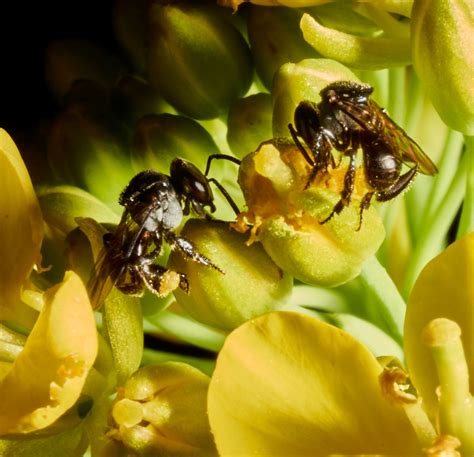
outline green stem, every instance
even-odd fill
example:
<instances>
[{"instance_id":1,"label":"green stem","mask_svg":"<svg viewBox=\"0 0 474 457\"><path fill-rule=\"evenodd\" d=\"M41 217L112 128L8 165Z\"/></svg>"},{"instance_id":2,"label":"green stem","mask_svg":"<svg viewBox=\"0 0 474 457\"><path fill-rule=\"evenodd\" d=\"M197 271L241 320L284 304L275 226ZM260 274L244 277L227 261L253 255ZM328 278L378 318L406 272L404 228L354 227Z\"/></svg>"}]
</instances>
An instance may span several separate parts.
<instances>
[{"instance_id":1,"label":"green stem","mask_svg":"<svg viewBox=\"0 0 474 457\"><path fill-rule=\"evenodd\" d=\"M461 217L456 238L459 239L474 231L474 137L466 137L466 152L468 164L467 169L466 191L462 209Z\"/></svg>"},{"instance_id":2,"label":"green stem","mask_svg":"<svg viewBox=\"0 0 474 457\"><path fill-rule=\"evenodd\" d=\"M468 155L464 154L449 189L440 205L430 218L426 220L420 230L419 240L411 257L406 271L403 292L404 297L408 297L419 273L429 260L438 254L443 248L444 239L463 199L466 187L465 182L470 159Z\"/></svg>"},{"instance_id":3,"label":"green stem","mask_svg":"<svg viewBox=\"0 0 474 457\"><path fill-rule=\"evenodd\" d=\"M393 229L402 209L402 205L404 204L404 200L401 198L390 200L390 202L380 206L381 210L383 207L383 212L378 211L382 218L384 224L386 235L384 240L382 244L377 253L377 257L381 263L385 266L387 265L388 261L389 246L392 240L392 235Z\"/></svg>"},{"instance_id":4,"label":"green stem","mask_svg":"<svg viewBox=\"0 0 474 457\"><path fill-rule=\"evenodd\" d=\"M379 262L376 257L372 257L365 262L359 277L362 282L369 293L376 298L379 303L379 313L390 335L401 345L403 341L403 328L406 305L398 290L385 269Z\"/></svg>"},{"instance_id":5,"label":"green stem","mask_svg":"<svg viewBox=\"0 0 474 457\"><path fill-rule=\"evenodd\" d=\"M404 121L406 108L405 103L405 89L406 67L396 67L389 70L389 96L388 111L391 118L400 125L404 125Z\"/></svg>"},{"instance_id":6,"label":"green stem","mask_svg":"<svg viewBox=\"0 0 474 457\"><path fill-rule=\"evenodd\" d=\"M153 316L148 316L146 320L165 332L174 336L184 341L201 348L216 352L220 350L225 340L225 333L211 327L205 325L186 317L167 311L163 311Z\"/></svg>"},{"instance_id":7,"label":"green stem","mask_svg":"<svg viewBox=\"0 0 474 457\"><path fill-rule=\"evenodd\" d=\"M414 135L422 113L424 104L424 96L421 83L415 72L412 69L410 76L410 81L407 96L407 104L409 108L405 114L405 122L404 126L406 131L410 136Z\"/></svg>"},{"instance_id":8,"label":"green stem","mask_svg":"<svg viewBox=\"0 0 474 457\"><path fill-rule=\"evenodd\" d=\"M432 217L446 193L454 177L459 166L459 160L463 147L464 138L459 132L453 130L449 130L445 145L439 165L439 173L436 177L433 183L433 188L426 205L422 220L426 220Z\"/></svg>"},{"instance_id":9,"label":"green stem","mask_svg":"<svg viewBox=\"0 0 474 457\"><path fill-rule=\"evenodd\" d=\"M200 370L204 373L210 376L214 370L215 364L214 360L197 357L183 355L169 352L153 350L154 349L145 348L143 352L142 365L158 364L170 361L174 361L186 363Z\"/></svg>"},{"instance_id":10,"label":"green stem","mask_svg":"<svg viewBox=\"0 0 474 457\"><path fill-rule=\"evenodd\" d=\"M359 70L358 74L361 80L370 84L374 89L373 97L380 105L384 107L388 106L389 98L389 69L383 69L381 70L372 71L370 70Z\"/></svg>"}]
</instances>

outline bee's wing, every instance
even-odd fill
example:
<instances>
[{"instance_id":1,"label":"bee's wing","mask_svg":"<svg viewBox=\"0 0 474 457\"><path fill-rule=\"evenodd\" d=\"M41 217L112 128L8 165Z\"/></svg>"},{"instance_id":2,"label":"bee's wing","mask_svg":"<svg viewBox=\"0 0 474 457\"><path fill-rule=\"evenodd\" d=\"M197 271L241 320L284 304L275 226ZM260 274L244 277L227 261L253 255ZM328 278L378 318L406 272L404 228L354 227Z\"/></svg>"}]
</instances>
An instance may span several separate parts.
<instances>
[{"instance_id":1,"label":"bee's wing","mask_svg":"<svg viewBox=\"0 0 474 457\"><path fill-rule=\"evenodd\" d=\"M101 250L98 255L87 286L90 300L93 308L95 309L99 308L126 269L132 255L135 252L137 244L140 240L145 229L145 224L152 213L156 211L160 204L158 201L146 211L143 218L143 222L141 226L137 225L133 220L128 210L124 211L120 222L107 244Z\"/></svg>"},{"instance_id":2,"label":"bee's wing","mask_svg":"<svg viewBox=\"0 0 474 457\"><path fill-rule=\"evenodd\" d=\"M129 212L125 210L119 223L115 231L111 235L106 245L104 245L98 254L87 285L89 296L93 309L96 309L100 307L116 283L126 267L127 263L126 255L129 248L129 242L135 243L138 233ZM132 231L136 231L136 235L131 236Z\"/></svg>"},{"instance_id":3,"label":"bee's wing","mask_svg":"<svg viewBox=\"0 0 474 457\"><path fill-rule=\"evenodd\" d=\"M427 175L434 175L438 173L437 167L414 140L406 134L404 130L400 127L374 102L370 100L370 102L382 117L383 132L380 133L384 135L386 141L390 142L398 158L404 163L417 165L420 173Z\"/></svg>"}]
</instances>

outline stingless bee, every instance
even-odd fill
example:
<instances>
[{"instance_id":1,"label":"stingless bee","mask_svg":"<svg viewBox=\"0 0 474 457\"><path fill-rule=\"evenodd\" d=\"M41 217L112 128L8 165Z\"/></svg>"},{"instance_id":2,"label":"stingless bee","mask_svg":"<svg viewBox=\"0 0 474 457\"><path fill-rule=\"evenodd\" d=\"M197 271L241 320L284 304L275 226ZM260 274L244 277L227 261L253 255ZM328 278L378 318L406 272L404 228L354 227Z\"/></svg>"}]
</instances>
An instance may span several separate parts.
<instances>
[{"instance_id":1,"label":"stingless bee","mask_svg":"<svg viewBox=\"0 0 474 457\"><path fill-rule=\"evenodd\" d=\"M289 123L289 129L295 143L312 169L307 182L306 189L320 172L326 173L329 166L337 168L332 152L333 148L350 158L349 166L344 178L344 186L338 201L329 215L320 224L324 224L350 204L355 184L357 151L361 147L363 154L364 173L369 189L361 199L358 231L361 227L363 211L369 207L373 197L378 201L388 201L400 194L413 180L417 172L433 176L438 172L436 166L413 139L408 136L388 115L386 111L370 98L373 89L370 85L349 81L338 81L328 85L320 91L321 102L317 104L309 101L301 101L294 112L295 127ZM402 163L412 167L401 175ZM302 138L307 147L303 146L298 137Z\"/></svg>"},{"instance_id":2,"label":"stingless bee","mask_svg":"<svg viewBox=\"0 0 474 457\"><path fill-rule=\"evenodd\" d=\"M93 307L98 309L115 285L122 293L141 296L146 288L159 296L165 296L178 287L189 293L189 285L185 275L168 269L155 263L162 251L164 242L181 252L186 258L224 273L221 269L205 256L198 252L191 242L184 237L177 235L175 231L182 221L184 215L189 215L191 208L199 217L212 218L205 208L208 207L211 213L215 211L214 198L209 182L213 182L222 192L236 213L240 211L224 188L213 178L208 178L193 164L178 157L172 161L169 176L151 169L140 172L133 178L120 195L119 202L124 208L122 217L115 231L104 235L104 246L99 255L88 284L89 295Z\"/></svg>"}]
</instances>

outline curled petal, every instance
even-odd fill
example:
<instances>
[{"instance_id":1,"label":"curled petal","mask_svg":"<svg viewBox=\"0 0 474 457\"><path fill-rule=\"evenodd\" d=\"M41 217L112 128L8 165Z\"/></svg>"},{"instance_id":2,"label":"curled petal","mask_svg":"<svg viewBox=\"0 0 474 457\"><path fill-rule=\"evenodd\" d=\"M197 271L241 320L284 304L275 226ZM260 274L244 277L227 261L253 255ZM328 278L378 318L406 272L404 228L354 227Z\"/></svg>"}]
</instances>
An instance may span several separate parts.
<instances>
[{"instance_id":1,"label":"curled petal","mask_svg":"<svg viewBox=\"0 0 474 457\"><path fill-rule=\"evenodd\" d=\"M454 243L427 265L421 273L414 287L408 302L405 326L405 351L410 374L414 384L423 398L424 404L431 416L435 416L438 402L436 391L439 381L436 368L429 348L421 340L422 331L431 320L441 317L455 321L461 327L461 336L470 374L470 391L474 393L474 324L472 314L472 305L474 301L474 288L472 284L472 280L474 273L474 232Z\"/></svg>"},{"instance_id":2,"label":"curled petal","mask_svg":"<svg viewBox=\"0 0 474 457\"><path fill-rule=\"evenodd\" d=\"M336 30L325 27L320 24L312 17L308 14L304 14L301 21L300 26L306 41L318 52L325 57L336 60L353 68L374 70L407 65L411 62L410 49L410 43L409 39L395 39L380 37L361 37L344 33Z\"/></svg>"},{"instance_id":3,"label":"curled petal","mask_svg":"<svg viewBox=\"0 0 474 457\"><path fill-rule=\"evenodd\" d=\"M97 336L93 312L85 288L76 273L67 272L62 283L48 290L45 294L45 303L40 315L23 349L8 373L0 383L0 435L31 432L46 427L55 421L77 401L89 370L95 359L97 352Z\"/></svg>"},{"instance_id":4,"label":"curled petal","mask_svg":"<svg viewBox=\"0 0 474 457\"><path fill-rule=\"evenodd\" d=\"M343 331L314 319L300 314L284 312L273 312L246 323L229 336L219 356L209 389L208 408L211 426L220 456L250 455L275 456L302 455L353 454L388 454L419 455L420 451L415 435L402 408L392 405L383 398L378 381L381 367L367 349Z\"/></svg>"},{"instance_id":5,"label":"curled petal","mask_svg":"<svg viewBox=\"0 0 474 457\"><path fill-rule=\"evenodd\" d=\"M39 265L41 260L40 251L43 235L43 223L40 208L26 167L15 144L6 131L0 128L0 260L0 319L9 319L13 317L12 308L19 300L21 290L35 264Z\"/></svg>"}]
</instances>

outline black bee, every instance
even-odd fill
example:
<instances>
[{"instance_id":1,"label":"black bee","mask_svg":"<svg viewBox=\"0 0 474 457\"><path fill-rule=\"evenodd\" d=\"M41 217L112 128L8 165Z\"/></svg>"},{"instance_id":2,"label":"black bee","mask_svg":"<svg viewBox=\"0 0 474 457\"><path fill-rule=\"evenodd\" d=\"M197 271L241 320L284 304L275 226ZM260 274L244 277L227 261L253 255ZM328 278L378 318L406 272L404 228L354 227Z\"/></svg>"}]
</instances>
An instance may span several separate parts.
<instances>
[{"instance_id":1,"label":"black bee","mask_svg":"<svg viewBox=\"0 0 474 457\"><path fill-rule=\"evenodd\" d=\"M164 296L179 287L188 293L189 285L185 274L172 271L155 263L157 257L161 254L164 242L168 243L172 249L178 249L186 258L225 273L209 259L197 251L190 241L176 234L174 230L181 224L184 215L190 214L190 208L201 217L211 218L205 207L214 213L215 207L209 182L214 182L224 194L233 208L238 213L238 208L222 186L212 178L208 179L191 163L183 159L177 158L172 161L169 176L150 169L138 173L130 182L120 195L119 202L125 208L120 222L114 232L104 235L104 246L99 255L88 285L89 297L94 308L98 308L114 286L124 293L132 295L141 295L146 288L160 296Z\"/></svg>"},{"instance_id":2,"label":"black bee","mask_svg":"<svg viewBox=\"0 0 474 457\"><path fill-rule=\"evenodd\" d=\"M338 81L328 85L320 92L321 102L317 105L309 101L300 102L294 113L295 128L289 123L289 129L295 143L312 169L306 185L307 188L319 172L327 172L329 166L336 168L335 160L332 154L333 148L350 158L350 163L344 179L344 185L340 199L326 219L320 223L324 224L350 204L354 189L356 170L356 155L359 148L363 150L363 158L365 178L370 189L363 197L360 206L360 220L358 230L361 228L363 211L368 208L373 197L378 201L388 201L400 194L412 182L417 172L433 176L438 172L435 165L414 140L407 135L388 115L386 111L369 98L374 90L370 85L349 81ZM402 163L412 167L401 175ZM303 139L310 151L305 148L299 140L298 136Z\"/></svg>"}]
</instances>

